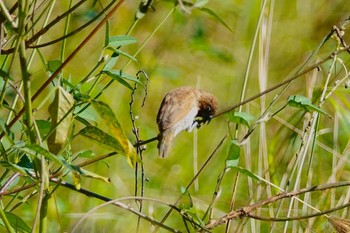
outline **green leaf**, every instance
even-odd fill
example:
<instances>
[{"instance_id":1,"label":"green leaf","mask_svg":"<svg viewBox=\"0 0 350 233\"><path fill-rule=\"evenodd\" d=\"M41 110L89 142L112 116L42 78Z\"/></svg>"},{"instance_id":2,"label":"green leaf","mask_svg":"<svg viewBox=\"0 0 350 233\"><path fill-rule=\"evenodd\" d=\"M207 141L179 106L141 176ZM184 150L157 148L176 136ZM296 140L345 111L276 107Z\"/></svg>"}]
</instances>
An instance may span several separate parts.
<instances>
[{"instance_id":1,"label":"green leaf","mask_svg":"<svg viewBox=\"0 0 350 233\"><path fill-rule=\"evenodd\" d=\"M54 73L62 64L63 63L59 60L51 60L47 62L47 71L51 72L49 73Z\"/></svg>"},{"instance_id":2,"label":"green leaf","mask_svg":"<svg viewBox=\"0 0 350 233\"><path fill-rule=\"evenodd\" d=\"M111 149L119 153L124 154L125 154L125 151L123 147L119 141L114 137L104 132L100 129L94 126L88 126L79 131L79 135L81 135L90 139L96 142L105 146L109 149Z\"/></svg>"},{"instance_id":3,"label":"green leaf","mask_svg":"<svg viewBox=\"0 0 350 233\"><path fill-rule=\"evenodd\" d=\"M27 155L23 154L25 155L23 155L20 157L20 161L16 164L19 166L24 168L33 169L33 164L32 162Z\"/></svg>"},{"instance_id":4,"label":"green leaf","mask_svg":"<svg viewBox=\"0 0 350 233\"><path fill-rule=\"evenodd\" d=\"M116 53L126 57L129 58L129 59L134 61L137 62L137 59L133 56L127 53L122 51L122 50L112 47L108 47L107 49L109 49L115 52Z\"/></svg>"},{"instance_id":5,"label":"green leaf","mask_svg":"<svg viewBox=\"0 0 350 233\"><path fill-rule=\"evenodd\" d=\"M109 46L114 47L118 48L117 47L125 45L132 44L137 42L137 39L134 37L126 35L120 35L116 36L113 36L109 37L108 47Z\"/></svg>"},{"instance_id":6,"label":"green leaf","mask_svg":"<svg viewBox=\"0 0 350 233\"><path fill-rule=\"evenodd\" d=\"M234 32L227 23L214 12L208 8L198 8L202 11L206 13L207 13L212 16L220 23L230 31L233 33Z\"/></svg>"},{"instance_id":7,"label":"green leaf","mask_svg":"<svg viewBox=\"0 0 350 233\"><path fill-rule=\"evenodd\" d=\"M15 145L16 148L25 153L27 153L27 154L37 158L41 155L45 157L47 159L65 167L69 169L70 170L72 170L72 168L65 160L58 156L52 153L43 147L40 146L35 144L27 144L23 145L21 144L19 145Z\"/></svg>"},{"instance_id":8,"label":"green leaf","mask_svg":"<svg viewBox=\"0 0 350 233\"><path fill-rule=\"evenodd\" d=\"M228 121L231 122L244 125L248 127L249 129L250 125L249 122L255 119L254 118L251 114L250 114L246 112L239 112L231 111L225 114L225 115Z\"/></svg>"},{"instance_id":9,"label":"green leaf","mask_svg":"<svg viewBox=\"0 0 350 233\"><path fill-rule=\"evenodd\" d=\"M300 95L292 95L294 96L289 96L287 101L287 105L305 110L310 112L315 111L321 114L323 114L329 117L331 117L329 114L316 106L312 104L311 100L304 96Z\"/></svg>"},{"instance_id":10,"label":"green leaf","mask_svg":"<svg viewBox=\"0 0 350 233\"><path fill-rule=\"evenodd\" d=\"M228 167L232 168L237 166L239 162L240 156L240 146L238 145L236 140L231 140L231 143L228 155L226 161L226 167Z\"/></svg>"},{"instance_id":11,"label":"green leaf","mask_svg":"<svg viewBox=\"0 0 350 233\"><path fill-rule=\"evenodd\" d=\"M0 78L1 76L4 80L7 79L13 80L9 74L9 73L1 69L0 70Z\"/></svg>"},{"instance_id":12,"label":"green leaf","mask_svg":"<svg viewBox=\"0 0 350 233\"><path fill-rule=\"evenodd\" d=\"M109 105L101 101L95 100L91 102L91 104L95 110L96 110L99 115L106 123L114 128L116 128L122 135L123 129L122 131L121 125L115 115L113 111L109 106Z\"/></svg>"},{"instance_id":13,"label":"green leaf","mask_svg":"<svg viewBox=\"0 0 350 233\"><path fill-rule=\"evenodd\" d=\"M135 149L131 143L127 138L119 122L111 108L105 103L100 101L93 101L91 104L95 109L104 121L106 124L114 139L113 143L114 144L121 148L117 150L116 151L126 156L132 168L139 159L136 153ZM111 140L108 136L106 139ZM101 132L104 132L101 130L100 134L103 135ZM115 140L119 143L116 144Z\"/></svg>"},{"instance_id":14,"label":"green leaf","mask_svg":"<svg viewBox=\"0 0 350 233\"><path fill-rule=\"evenodd\" d=\"M138 79L123 72L119 70L113 70L109 71L104 71L104 73L111 77L113 79L117 81L131 90L133 89L129 83L125 81L125 79L128 80L135 82L143 86L143 85Z\"/></svg>"},{"instance_id":15,"label":"green leaf","mask_svg":"<svg viewBox=\"0 0 350 233\"><path fill-rule=\"evenodd\" d=\"M77 157L82 158L91 158L95 157L95 153L91 150L86 150L78 152Z\"/></svg>"},{"instance_id":16,"label":"green leaf","mask_svg":"<svg viewBox=\"0 0 350 233\"><path fill-rule=\"evenodd\" d=\"M40 135L42 138L47 136L50 131L51 126L51 122L44 120L37 120L35 121L37 126L40 133Z\"/></svg>"},{"instance_id":17,"label":"green leaf","mask_svg":"<svg viewBox=\"0 0 350 233\"><path fill-rule=\"evenodd\" d=\"M55 97L53 101L50 105L48 110L52 121L51 128L52 132L48 138L48 147L50 152L57 154L59 153L66 141L71 123L73 118L73 113L72 109L74 105L74 98L67 92L61 87L57 87L55 94Z\"/></svg>"},{"instance_id":18,"label":"green leaf","mask_svg":"<svg viewBox=\"0 0 350 233\"><path fill-rule=\"evenodd\" d=\"M74 84L70 81L65 78L60 79L62 80L62 84L63 84L70 88L71 90L75 90L76 88L75 84Z\"/></svg>"},{"instance_id":19,"label":"green leaf","mask_svg":"<svg viewBox=\"0 0 350 233\"><path fill-rule=\"evenodd\" d=\"M23 175L28 175L28 173L32 173L33 171L33 169L32 168L28 168L17 165L18 164L11 163L7 161L0 161L0 165L5 168L8 168L10 170L15 171L22 174Z\"/></svg>"},{"instance_id":20,"label":"green leaf","mask_svg":"<svg viewBox=\"0 0 350 233\"><path fill-rule=\"evenodd\" d=\"M188 211L187 209L186 214L192 218L192 222L193 221L197 224L202 227L205 227L205 224L202 219L199 215L199 214L193 211L189 210Z\"/></svg>"},{"instance_id":21,"label":"green leaf","mask_svg":"<svg viewBox=\"0 0 350 233\"><path fill-rule=\"evenodd\" d=\"M237 166L230 168L234 170L235 170L252 178L256 180L260 181L260 180L259 176L256 175L250 171L244 168Z\"/></svg>"},{"instance_id":22,"label":"green leaf","mask_svg":"<svg viewBox=\"0 0 350 233\"><path fill-rule=\"evenodd\" d=\"M114 66L119 58L119 54L117 53L113 53L109 59L106 63L103 69L101 70L104 71L108 71L112 70Z\"/></svg>"},{"instance_id":23,"label":"green leaf","mask_svg":"<svg viewBox=\"0 0 350 233\"><path fill-rule=\"evenodd\" d=\"M9 222L13 229L17 232L32 232L30 227L18 216L10 212L5 212L5 214Z\"/></svg>"},{"instance_id":24,"label":"green leaf","mask_svg":"<svg viewBox=\"0 0 350 233\"><path fill-rule=\"evenodd\" d=\"M178 202L177 207L182 210L185 211L191 209L193 206L193 202L190 193L186 189L182 187L181 190L182 193Z\"/></svg>"},{"instance_id":25,"label":"green leaf","mask_svg":"<svg viewBox=\"0 0 350 233\"><path fill-rule=\"evenodd\" d=\"M111 71L106 71L103 73L105 73L113 79L121 84L131 90L133 89L131 85L118 75L115 75L110 72Z\"/></svg>"},{"instance_id":26,"label":"green leaf","mask_svg":"<svg viewBox=\"0 0 350 233\"><path fill-rule=\"evenodd\" d=\"M75 171L78 172L79 175L87 177L101 180L107 183L110 183L110 179L99 175L84 169L80 167L74 166L72 166Z\"/></svg>"}]
</instances>

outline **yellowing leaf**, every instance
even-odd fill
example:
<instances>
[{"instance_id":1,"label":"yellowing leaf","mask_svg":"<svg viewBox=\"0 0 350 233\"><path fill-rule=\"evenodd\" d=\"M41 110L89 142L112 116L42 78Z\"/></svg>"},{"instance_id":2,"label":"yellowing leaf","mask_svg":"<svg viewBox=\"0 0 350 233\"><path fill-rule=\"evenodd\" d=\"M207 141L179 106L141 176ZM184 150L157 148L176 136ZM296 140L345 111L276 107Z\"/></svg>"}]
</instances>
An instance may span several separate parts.
<instances>
[{"instance_id":1,"label":"yellowing leaf","mask_svg":"<svg viewBox=\"0 0 350 233\"><path fill-rule=\"evenodd\" d=\"M80 190L81 186L81 177L79 173L75 171L72 172L72 173L74 185L77 190Z\"/></svg>"},{"instance_id":2,"label":"yellowing leaf","mask_svg":"<svg viewBox=\"0 0 350 233\"><path fill-rule=\"evenodd\" d=\"M72 96L61 87L57 87L55 94L55 98L49 107L49 111L51 119L51 130L53 130L47 141L48 143L48 147L49 151L57 155L62 148L67 138L69 130L70 125L73 118L73 111L71 111L74 104L74 100Z\"/></svg>"},{"instance_id":3,"label":"yellowing leaf","mask_svg":"<svg viewBox=\"0 0 350 233\"><path fill-rule=\"evenodd\" d=\"M83 176L96 179L99 179L107 183L110 183L110 179L99 175L95 173L91 172L80 167L74 166L71 167L77 172L73 172L73 174L77 175L76 173L78 173L78 175ZM80 187L80 182L81 181L77 180L79 185Z\"/></svg>"},{"instance_id":4,"label":"yellowing leaf","mask_svg":"<svg viewBox=\"0 0 350 233\"><path fill-rule=\"evenodd\" d=\"M130 165L133 167L137 161L139 161L136 151L131 142L127 138L119 122L111 108L105 103L100 101L93 101L92 105L103 120L103 121L107 126L109 130L109 134L96 127L92 126L88 126L82 130L78 133L80 134L108 146L113 149L113 150L126 156Z\"/></svg>"},{"instance_id":5,"label":"yellowing leaf","mask_svg":"<svg viewBox=\"0 0 350 233\"><path fill-rule=\"evenodd\" d=\"M78 133L81 135L91 139L97 142L102 145L106 146L109 149L111 149L119 153L123 154L127 153L126 152L124 148L120 142L114 137L104 132L100 129L94 126L88 126L84 128Z\"/></svg>"}]
</instances>

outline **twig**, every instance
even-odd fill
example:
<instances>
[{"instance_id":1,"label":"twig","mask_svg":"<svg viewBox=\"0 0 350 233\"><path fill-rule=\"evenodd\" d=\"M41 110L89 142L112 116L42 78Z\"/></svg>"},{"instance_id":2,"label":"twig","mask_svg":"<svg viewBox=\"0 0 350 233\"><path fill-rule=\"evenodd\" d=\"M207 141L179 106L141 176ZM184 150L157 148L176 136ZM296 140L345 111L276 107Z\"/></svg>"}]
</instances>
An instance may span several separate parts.
<instances>
[{"instance_id":1,"label":"twig","mask_svg":"<svg viewBox=\"0 0 350 233\"><path fill-rule=\"evenodd\" d=\"M129 112L132 124L132 131L135 136L136 140L136 143L140 142L139 129L136 125L136 119L133 112L134 96L137 89L137 82L135 82L134 87L131 93L130 101L129 106ZM137 145L136 149L137 153L139 156L141 160L141 181L140 196L143 197L144 195L144 184L145 178L144 167L142 162L143 158L142 153L145 148ZM147 96L148 78L147 74L144 71L140 70L136 75L138 80L140 81L140 75L142 72L146 78L145 95L142 102L142 107L143 107ZM139 163L136 163L135 168L135 191L134 193L136 197L138 194L138 169ZM142 212L143 205L141 199L139 202L139 212ZM139 216L137 224L137 231L135 232L139 232L140 220L141 222L141 217Z\"/></svg>"},{"instance_id":2,"label":"twig","mask_svg":"<svg viewBox=\"0 0 350 233\"><path fill-rule=\"evenodd\" d=\"M207 229L212 229L219 225L224 224L228 221L234 219L244 217L250 217L250 212L251 212L263 206L277 201L285 198L289 198L295 196L301 195L305 193L318 191L322 191L334 188L342 187L346 186L350 186L350 181L345 181L343 182L339 182L319 185L317 186L313 186L289 192L283 192L271 197L259 202L239 209L231 212L220 218L216 220L211 220L206 226ZM343 206L342 206L319 213L320 215L335 211L339 208L344 208L350 206L350 203L349 203ZM303 219L298 217L297 219L288 218L288 221L292 220L296 220ZM310 217L320 216L319 215L311 216ZM259 216L253 216L257 218Z\"/></svg>"},{"instance_id":3,"label":"twig","mask_svg":"<svg viewBox=\"0 0 350 233\"><path fill-rule=\"evenodd\" d=\"M191 180L186 187L185 190L187 190L191 187L194 182L202 172L204 169L208 164L221 146L227 137L228 135L226 134L221 140L217 146L214 150L201 167L197 173ZM170 209L165 215L161 221L161 223L164 223L165 221L170 215L172 211L172 209ZM175 207L179 202L181 197L179 197L175 202ZM158 227L152 232L154 233L158 231L159 229L159 227Z\"/></svg>"},{"instance_id":4,"label":"twig","mask_svg":"<svg viewBox=\"0 0 350 233\"><path fill-rule=\"evenodd\" d=\"M75 56L88 42L97 32L105 23L115 12L117 10L118 10L121 5L125 0L120 0L114 7L98 24L90 33L67 58L62 64L61 66L57 68L57 69L35 93L30 100L34 101L46 88L55 78L63 69ZM18 121L25 111L25 110L24 106L18 113L11 121L8 125L8 129L9 129ZM5 136L6 132L2 132L0 135L0 140Z\"/></svg>"},{"instance_id":5,"label":"twig","mask_svg":"<svg viewBox=\"0 0 350 233\"><path fill-rule=\"evenodd\" d=\"M275 90L301 77L311 71L318 68L320 65L331 59L335 56L341 53L350 49L350 45L343 48L333 52L328 56L322 60L318 62L301 72L296 74L295 75L276 85L267 89L266 90L238 103L231 106L227 108L216 114L216 115L212 117L215 118L233 110L236 108L246 104L254 100ZM138 142L133 146L139 146L144 145L154 141L158 140L158 136L157 136L147 140Z\"/></svg>"},{"instance_id":6,"label":"twig","mask_svg":"<svg viewBox=\"0 0 350 233\"><path fill-rule=\"evenodd\" d=\"M282 82L274 86L267 89L266 90L251 97L232 106L225 109L214 116L212 117L214 118L224 114L231 111L236 108L240 106L250 102L266 94L279 88L280 87L285 85L301 77L311 71L318 68L321 65L327 61L333 58L334 56L339 54L350 49L350 46L348 46L333 52L329 55L320 61L302 71L303 72L298 73Z\"/></svg>"},{"instance_id":7,"label":"twig","mask_svg":"<svg viewBox=\"0 0 350 233\"><path fill-rule=\"evenodd\" d=\"M343 29L336 26L333 26L333 29L332 27L333 33L334 31L336 35L343 47L348 47L344 39L343 40L344 31L342 30ZM350 49L347 49L347 52L350 53Z\"/></svg>"},{"instance_id":8,"label":"twig","mask_svg":"<svg viewBox=\"0 0 350 233\"><path fill-rule=\"evenodd\" d=\"M92 209L82 218L80 220L75 226L72 230L72 232L74 232L82 221L92 212L101 207L106 206L111 204L126 210L148 221L153 224L158 226L171 232L180 232L176 230L155 220L123 203L121 203L121 201L128 200L150 200L162 203L173 208L175 207L160 201L157 199L138 197L127 197L114 200L90 191L85 189L81 189L77 190L74 185L71 184L60 180L55 179L57 180L50 180L56 183L60 183L63 186L71 190L81 193L90 197L92 197L96 198L105 202L103 204Z\"/></svg>"}]
</instances>

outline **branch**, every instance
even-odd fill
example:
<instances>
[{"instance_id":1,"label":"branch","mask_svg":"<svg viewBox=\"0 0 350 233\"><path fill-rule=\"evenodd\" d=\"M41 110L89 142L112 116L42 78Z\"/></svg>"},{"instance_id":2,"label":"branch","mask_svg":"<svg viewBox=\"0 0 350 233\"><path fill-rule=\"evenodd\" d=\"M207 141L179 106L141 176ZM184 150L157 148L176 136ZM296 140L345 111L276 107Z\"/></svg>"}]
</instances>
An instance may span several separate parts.
<instances>
[{"instance_id":1,"label":"branch","mask_svg":"<svg viewBox=\"0 0 350 233\"><path fill-rule=\"evenodd\" d=\"M55 71L37 91L32 97L31 100L34 101L46 88L56 77L63 69L75 56L87 43L97 32L105 23L112 16L125 0L120 0L114 7L90 33L74 51L67 58L57 70ZM25 111L25 110L24 106L13 119L12 119L7 128L9 129L18 121ZM6 132L2 132L0 135L0 140L5 136Z\"/></svg>"},{"instance_id":2,"label":"branch","mask_svg":"<svg viewBox=\"0 0 350 233\"><path fill-rule=\"evenodd\" d=\"M224 216L216 220L212 220L206 225L205 229L212 229L219 225L224 224L230 220L238 218L247 217L251 217L257 219L263 220L280 221L287 221L304 219L318 216L326 214L344 208L349 207L350 203L322 212L315 214L298 217L290 218L266 218L250 214L250 212L256 210L264 205L272 203L282 199L297 196L305 193L318 191L322 191L334 188L342 187L346 186L350 186L350 181L346 181L342 182L339 182L326 184L304 188L302 189L289 192L283 192L264 200L254 204L232 211Z\"/></svg>"},{"instance_id":3,"label":"branch","mask_svg":"<svg viewBox=\"0 0 350 233\"><path fill-rule=\"evenodd\" d=\"M214 116L212 117L214 118L224 114L231 111L240 106L248 103L264 95L281 87L301 77L311 71L318 68L321 65L327 61L331 59L333 59L334 56L339 54L350 49L350 46L347 46L343 48L333 52L322 60L318 62L301 72L296 74L290 78L289 78L282 82L274 86L269 88L264 91L253 96L245 100L225 109Z\"/></svg>"},{"instance_id":4,"label":"branch","mask_svg":"<svg viewBox=\"0 0 350 233\"><path fill-rule=\"evenodd\" d=\"M127 197L114 200L98 194L85 189L81 189L77 190L74 185L71 184L63 181L57 180L50 180L61 185L69 189L80 193L88 196L96 198L105 202L101 205L96 207L91 210L82 218L80 220L72 231L73 232L77 227L91 212L95 211L95 209L111 204L126 210L140 217L153 224L158 226L171 232L180 232L176 230L160 222L159 222L143 213L136 210L128 205L125 204L120 201L129 200L149 200L161 203L166 205L172 208L174 208L174 206L172 206L166 203L162 202L157 199L148 198L142 197Z\"/></svg>"}]
</instances>

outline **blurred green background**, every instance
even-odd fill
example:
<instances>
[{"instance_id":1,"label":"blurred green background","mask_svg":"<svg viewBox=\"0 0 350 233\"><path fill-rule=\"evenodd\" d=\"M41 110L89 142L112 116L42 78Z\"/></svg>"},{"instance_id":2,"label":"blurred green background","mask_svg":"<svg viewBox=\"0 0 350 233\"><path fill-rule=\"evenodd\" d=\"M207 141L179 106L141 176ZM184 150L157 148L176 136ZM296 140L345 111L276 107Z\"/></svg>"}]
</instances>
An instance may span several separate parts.
<instances>
[{"instance_id":1,"label":"blurred green background","mask_svg":"<svg viewBox=\"0 0 350 233\"><path fill-rule=\"evenodd\" d=\"M229 1L209 1L205 6L217 15L220 19L199 9L186 8L188 13L179 7L166 18L174 6L173 1L155 1L147 14L138 23L130 34L139 41L135 44L124 46L121 50L134 55L151 33L155 32L136 57L137 61L129 64L123 71L134 76L141 68L149 77L148 93L145 106L141 108L143 89L139 87L135 95L134 112L141 139L146 140L157 135L156 115L163 96L172 89L182 86L196 86L211 92L217 97L221 110L239 102L247 69L247 64L260 14L264 18L253 52L246 91L244 99L261 92L259 80L265 79L266 88L279 83L292 75L317 48L332 28L350 16L350 4L344 0L329 1L325 0L314 1L310 0L280 1L233 0ZM144 196L154 198L167 203L174 203L181 194L181 187L186 187L194 175L195 170L201 167L228 131L227 121L222 115L196 132L198 136L195 140L193 133L181 132L176 139L169 158L159 159L155 141L149 143L143 153L143 163L146 181L144 185ZM239 166L249 169L253 174L258 174L259 167L263 162L259 154L266 152L270 169L259 174L266 178L267 172L271 182L278 186L300 143L300 136L279 120L271 119L264 127L264 134L259 128L252 134L248 143L241 147ZM115 199L134 195L135 183L134 171L128 164L125 157L116 155L84 168L111 179L110 185L98 180L83 178L81 187L104 196ZM49 232L69 232L84 214L103 202L60 186L50 201L49 212ZM229 211L235 181L237 193L234 197L234 210L268 197L265 183L249 179L244 175L237 176L237 171L228 171L221 184L220 194L214 206L214 218L220 217ZM322 108L332 115L338 114L339 129L336 143L333 134L334 120L323 118L319 129L324 129L324 134L319 134L319 140L330 148L337 144L339 153L346 151L349 135L348 89L342 88ZM136 232L137 217L125 210L109 206L96 211L80 225L77 232ZM212 199L218 177L225 167L225 161L231 141L227 139L200 175L198 179L198 188L189 188L197 212L202 215ZM73 83L78 83L98 61L103 50L105 32L102 28L64 70L62 75ZM114 82L99 98L111 106L131 143L135 142L129 113L130 91L118 82ZM288 96L299 94L315 98L321 91L330 62L322 65L318 74L310 72L306 76L293 82L272 109L276 111L284 105ZM304 186L326 183L332 175L332 154L316 146L312 165L313 175L308 181L305 167L303 171ZM140 1L126 1L110 20L111 35L125 35L132 23ZM230 232L267 232L271 229L281 233L285 223L260 222L243 218L232 222ZM70 31L86 22L100 11L99 3L92 8L92 1L88 1L72 15ZM76 137L71 145L73 153L83 150L93 150L96 155L101 155L109 151L83 137ZM278 114L281 119L302 130L304 121L299 110L289 108ZM169 207L151 201L144 201L144 214L159 220L164 216ZM38 59L33 62L31 69L34 90L40 86L47 75ZM30 224L38 203L32 200L14 211ZM67 55L77 47L95 24L67 40ZM337 44L330 39L312 59L308 66L331 53ZM61 47L60 43L41 49L47 60L59 59ZM260 115L261 100L257 99L243 107L243 111L248 112L257 119ZM182 231L186 231L182 218L175 212L165 223ZM42 42L50 41L62 35L63 23L56 26L43 36ZM317 232L322 229L332 230L325 218L319 217L310 232ZM52 20L68 8L68 1L56 1ZM349 165L347 161L342 172L336 173L333 181L348 179ZM140 232L150 232L154 227L142 219ZM45 105L36 114L35 119L44 119L48 116ZM266 107L278 92L274 91L265 96L264 102ZM297 222L299 228L306 231L308 220ZM198 161L194 162L193 147L198 147ZM336 200L348 190L344 188L335 195ZM122 57L118 62L119 68L129 60ZM344 64L349 64L349 54L343 54ZM213 232L224 232L225 226L219 226ZM246 127L239 130L239 138L245 135ZM268 215L269 208L260 210L262 215ZM107 76L96 91L109 81ZM13 70L13 76L19 75L20 70ZM261 12L262 3L266 3L265 11ZM312 77L319 77L312 86ZM110 1L100 1L100 5L105 5ZM129 201L130 206L135 206L135 201ZM11 6L12 1L5 1L6 5ZM345 33L345 42L350 37ZM226 23L231 32L220 20ZM280 192L273 189L272 194ZM262 150L262 145L268 146Z\"/></svg>"}]
</instances>

